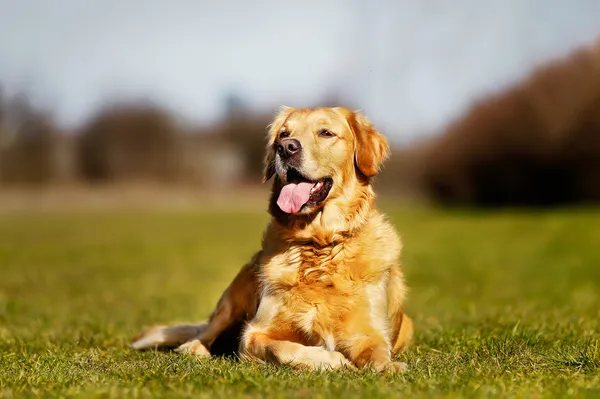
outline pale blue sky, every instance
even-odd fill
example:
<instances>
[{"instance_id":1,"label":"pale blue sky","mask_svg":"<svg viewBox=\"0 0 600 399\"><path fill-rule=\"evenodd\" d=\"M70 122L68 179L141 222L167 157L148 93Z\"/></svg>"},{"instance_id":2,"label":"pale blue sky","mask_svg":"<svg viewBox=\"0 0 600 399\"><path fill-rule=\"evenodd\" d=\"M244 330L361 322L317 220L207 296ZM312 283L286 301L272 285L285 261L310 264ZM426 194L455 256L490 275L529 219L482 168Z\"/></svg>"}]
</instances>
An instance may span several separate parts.
<instances>
[{"instance_id":1,"label":"pale blue sky","mask_svg":"<svg viewBox=\"0 0 600 399\"><path fill-rule=\"evenodd\" d=\"M210 121L221 116L224 95L231 89L239 92L256 109L268 111L283 103L294 106L312 104L332 89L342 92L386 133L397 139L406 140L437 129L462 112L472 99L522 77L535 65L576 45L590 43L600 32L600 0L398 0L394 1L310 0L292 2L269 0L246 1L118 0L0 0L0 80L9 91L27 90L34 101L52 109L63 124L71 126L79 124L105 100L123 97L149 97L193 120Z\"/></svg>"}]
</instances>

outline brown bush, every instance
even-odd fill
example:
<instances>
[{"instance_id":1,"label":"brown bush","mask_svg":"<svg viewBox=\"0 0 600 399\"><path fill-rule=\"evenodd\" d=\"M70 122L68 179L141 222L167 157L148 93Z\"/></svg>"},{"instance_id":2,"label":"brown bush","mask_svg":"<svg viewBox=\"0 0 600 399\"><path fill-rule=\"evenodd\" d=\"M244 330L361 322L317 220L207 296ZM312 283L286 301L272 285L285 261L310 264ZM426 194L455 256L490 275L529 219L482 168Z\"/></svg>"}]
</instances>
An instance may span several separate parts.
<instances>
[{"instance_id":1,"label":"brown bush","mask_svg":"<svg viewBox=\"0 0 600 399\"><path fill-rule=\"evenodd\" d=\"M20 95L13 98L0 98L0 181L4 184L38 184L67 179L72 176L69 163L68 142L65 136L60 134L51 117L42 111L33 107L25 97Z\"/></svg>"},{"instance_id":2,"label":"brown bush","mask_svg":"<svg viewBox=\"0 0 600 399\"><path fill-rule=\"evenodd\" d=\"M52 164L53 163L52 156L58 140L57 136L48 122L40 119L31 120L16 133L10 145L2 153L0 169L1 173L1 179L3 183L45 183L51 181L54 176Z\"/></svg>"},{"instance_id":3,"label":"brown bush","mask_svg":"<svg viewBox=\"0 0 600 399\"><path fill-rule=\"evenodd\" d=\"M429 144L421 161L422 169L420 177L420 185L430 197L442 203L490 206L516 205L533 206L594 201L600 201L600 45L590 49L576 51L565 59L559 60L537 70L524 82L504 92L479 101L459 120L451 124L443 135Z\"/></svg>"},{"instance_id":4,"label":"brown bush","mask_svg":"<svg viewBox=\"0 0 600 399\"><path fill-rule=\"evenodd\" d=\"M79 170L84 178L91 181L146 180L173 181L177 179L179 174L180 132L173 118L167 113L155 107L146 105L120 105L103 110L84 127L80 134L78 149Z\"/></svg>"}]
</instances>

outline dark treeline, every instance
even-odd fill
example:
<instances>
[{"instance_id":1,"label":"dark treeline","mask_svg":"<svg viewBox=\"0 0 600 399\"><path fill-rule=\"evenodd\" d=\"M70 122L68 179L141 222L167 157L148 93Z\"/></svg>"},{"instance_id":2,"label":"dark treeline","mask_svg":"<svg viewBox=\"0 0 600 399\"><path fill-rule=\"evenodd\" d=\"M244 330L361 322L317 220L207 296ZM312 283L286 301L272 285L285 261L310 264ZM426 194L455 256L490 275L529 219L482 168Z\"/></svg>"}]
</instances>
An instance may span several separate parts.
<instances>
[{"instance_id":1,"label":"dark treeline","mask_svg":"<svg viewBox=\"0 0 600 399\"><path fill-rule=\"evenodd\" d=\"M546 206L573 203L595 202L600 200L600 43L594 47L577 50L563 59L557 60L534 71L528 79L505 91L488 97L474 104L467 113L449 126L443 135L421 149L419 184L424 193L440 203L479 206Z\"/></svg>"},{"instance_id":2,"label":"dark treeline","mask_svg":"<svg viewBox=\"0 0 600 399\"><path fill-rule=\"evenodd\" d=\"M439 203L474 206L537 206L600 201L600 45L590 48L580 50L538 68L526 79L512 87L479 100L461 117L454 121L442 132L427 143L409 148L396 148L378 181L379 189L421 195ZM228 100L228 111L222 120L210 126L186 127L166 110L151 104L129 103L114 104L100 110L75 132L65 132L58 129L50 114L35 108L23 97L8 97L0 92L0 183L6 186L12 184L48 184L65 181L100 183L131 181L149 181L226 187L260 182L266 129L272 114L251 112L238 101ZM329 99L323 105L343 104Z\"/></svg>"},{"instance_id":3,"label":"dark treeline","mask_svg":"<svg viewBox=\"0 0 600 399\"><path fill-rule=\"evenodd\" d=\"M3 185L24 184L49 184L59 182L73 182L106 183L128 181L225 185L260 181L261 165L264 148L266 127L270 121L271 114L253 114L232 110L221 122L205 127L186 127L166 110L150 103L119 103L103 108L75 132L66 132L59 129L50 115L34 107L22 96L10 98L2 96L0 101L0 181Z\"/></svg>"}]
</instances>

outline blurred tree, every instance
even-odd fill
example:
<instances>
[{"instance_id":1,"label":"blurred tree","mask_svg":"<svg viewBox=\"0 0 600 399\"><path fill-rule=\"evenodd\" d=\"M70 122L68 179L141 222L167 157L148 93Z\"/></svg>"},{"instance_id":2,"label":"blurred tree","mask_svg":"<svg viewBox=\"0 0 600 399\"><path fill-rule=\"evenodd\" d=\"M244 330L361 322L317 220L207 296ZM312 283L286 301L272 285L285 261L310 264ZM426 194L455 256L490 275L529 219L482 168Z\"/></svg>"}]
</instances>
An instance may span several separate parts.
<instances>
[{"instance_id":1,"label":"blurred tree","mask_svg":"<svg viewBox=\"0 0 600 399\"><path fill-rule=\"evenodd\" d=\"M51 117L46 113L32 106L27 97L22 93L13 97L2 99L0 127L0 180L4 183L24 183L28 184L41 183L47 183L56 177L54 165L54 153L58 144L58 134L57 129Z\"/></svg>"},{"instance_id":2,"label":"blurred tree","mask_svg":"<svg viewBox=\"0 0 600 399\"><path fill-rule=\"evenodd\" d=\"M85 178L94 181L127 180L149 180L170 181L178 178L179 166L179 129L170 115L154 106L146 105L118 105L105 109L98 114L82 129L78 150L78 157L81 172Z\"/></svg>"},{"instance_id":3,"label":"blurred tree","mask_svg":"<svg viewBox=\"0 0 600 399\"><path fill-rule=\"evenodd\" d=\"M431 143L423 161L422 185L430 196L440 202L484 206L522 205L527 206L552 205L577 202L600 201L600 43L594 47L576 51L565 58L551 63L535 71L528 79L504 92L479 101L461 118L450 125L444 135Z\"/></svg>"}]
</instances>

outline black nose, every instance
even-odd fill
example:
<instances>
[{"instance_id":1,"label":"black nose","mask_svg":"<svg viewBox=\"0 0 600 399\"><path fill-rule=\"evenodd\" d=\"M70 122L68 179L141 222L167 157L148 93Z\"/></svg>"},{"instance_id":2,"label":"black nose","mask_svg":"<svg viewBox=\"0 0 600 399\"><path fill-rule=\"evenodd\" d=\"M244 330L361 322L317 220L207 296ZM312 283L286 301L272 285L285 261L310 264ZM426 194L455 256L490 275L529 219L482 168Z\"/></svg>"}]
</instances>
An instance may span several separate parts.
<instances>
[{"instance_id":1,"label":"black nose","mask_svg":"<svg viewBox=\"0 0 600 399\"><path fill-rule=\"evenodd\" d=\"M293 138L285 138L279 142L277 149L281 157L288 158L300 152L301 148L301 143L297 140Z\"/></svg>"}]
</instances>

